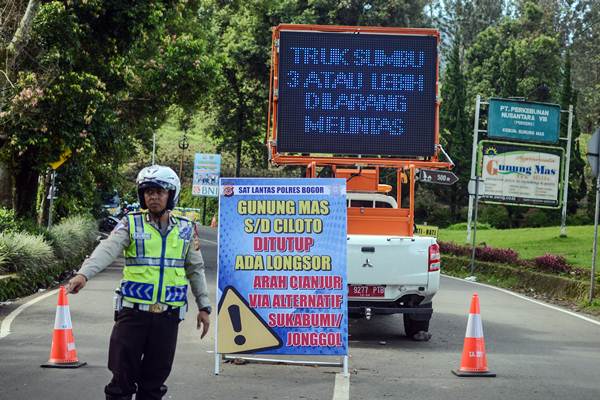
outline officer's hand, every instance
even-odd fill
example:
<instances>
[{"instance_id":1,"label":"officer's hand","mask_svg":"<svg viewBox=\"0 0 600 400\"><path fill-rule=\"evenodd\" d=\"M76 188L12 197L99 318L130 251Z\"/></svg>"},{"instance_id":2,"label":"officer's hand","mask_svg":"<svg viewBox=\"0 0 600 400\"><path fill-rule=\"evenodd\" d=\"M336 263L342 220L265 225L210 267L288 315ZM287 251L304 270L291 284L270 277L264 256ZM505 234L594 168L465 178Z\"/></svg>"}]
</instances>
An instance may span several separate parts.
<instances>
[{"instance_id":1,"label":"officer's hand","mask_svg":"<svg viewBox=\"0 0 600 400\"><path fill-rule=\"evenodd\" d=\"M78 274L72 278L70 279L66 288L68 293L76 294L77 293L82 289L85 287L87 281L84 275Z\"/></svg>"},{"instance_id":2,"label":"officer's hand","mask_svg":"<svg viewBox=\"0 0 600 400\"><path fill-rule=\"evenodd\" d=\"M204 338L208 332L210 324L210 319L209 314L205 311L199 311L197 317L197 329L199 330L202 328L201 338Z\"/></svg>"}]
</instances>

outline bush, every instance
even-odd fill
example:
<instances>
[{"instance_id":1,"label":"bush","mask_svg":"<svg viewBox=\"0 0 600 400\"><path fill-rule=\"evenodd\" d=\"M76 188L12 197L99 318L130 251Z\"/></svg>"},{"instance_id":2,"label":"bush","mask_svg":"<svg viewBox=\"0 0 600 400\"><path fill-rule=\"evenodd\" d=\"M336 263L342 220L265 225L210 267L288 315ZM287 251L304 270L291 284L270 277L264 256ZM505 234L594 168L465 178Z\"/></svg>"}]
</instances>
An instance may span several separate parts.
<instances>
[{"instance_id":1,"label":"bush","mask_svg":"<svg viewBox=\"0 0 600 400\"><path fill-rule=\"evenodd\" d=\"M475 252L475 257L477 260L494 262L498 263L515 264L519 265L522 263L519 259L518 253L511 249L494 248L485 246L481 247L476 247ZM439 242L440 248L440 252L443 254L451 254L457 256L471 256L472 252L471 246L465 245L459 245L452 242Z\"/></svg>"},{"instance_id":2,"label":"bush","mask_svg":"<svg viewBox=\"0 0 600 400\"><path fill-rule=\"evenodd\" d=\"M482 247L476 247L475 255L478 260L487 261L498 263L513 264L519 264L520 262L519 257L517 252L511 249L495 248L484 246Z\"/></svg>"},{"instance_id":3,"label":"bush","mask_svg":"<svg viewBox=\"0 0 600 400\"><path fill-rule=\"evenodd\" d=\"M550 272L561 273L570 273L572 270L571 266L568 265L565 258L563 256L550 254L545 254L545 255L534 258L534 263L536 267L542 270Z\"/></svg>"},{"instance_id":4,"label":"bush","mask_svg":"<svg viewBox=\"0 0 600 400\"><path fill-rule=\"evenodd\" d=\"M560 224L560 213L556 210L547 210L536 208L532 208L527 211L524 215L522 226L525 227L540 227L551 226L555 225Z\"/></svg>"},{"instance_id":5,"label":"bush","mask_svg":"<svg viewBox=\"0 0 600 400\"><path fill-rule=\"evenodd\" d=\"M97 227L95 222L91 217L73 216L62 220L60 224L53 226L49 231L49 236L57 257L63 260L70 260L81 259L87 255L94 246L97 235Z\"/></svg>"},{"instance_id":6,"label":"bush","mask_svg":"<svg viewBox=\"0 0 600 400\"><path fill-rule=\"evenodd\" d=\"M451 254L457 256L468 256L471 254L471 250L469 246L455 244L454 242L447 242L439 241L438 243L440 247L440 252L443 254Z\"/></svg>"},{"instance_id":7,"label":"bush","mask_svg":"<svg viewBox=\"0 0 600 400\"><path fill-rule=\"evenodd\" d=\"M453 224L445 228L445 229L455 231L466 231L467 229L467 224L466 222L463 222L459 223ZM488 230L493 228L487 223L483 222L478 222L477 225L477 230Z\"/></svg>"},{"instance_id":8,"label":"bush","mask_svg":"<svg viewBox=\"0 0 600 400\"><path fill-rule=\"evenodd\" d=\"M0 232L15 232L20 230L20 225L17 220L15 215L14 210L5 208L0 208Z\"/></svg>"},{"instance_id":9,"label":"bush","mask_svg":"<svg viewBox=\"0 0 600 400\"><path fill-rule=\"evenodd\" d=\"M46 242L42 236L32 235L25 233L0 233L0 251L5 251L4 259L6 260L3 269L4 272L18 272L26 270L35 270L53 265L56 261L53 251L50 245Z\"/></svg>"},{"instance_id":10,"label":"bush","mask_svg":"<svg viewBox=\"0 0 600 400\"><path fill-rule=\"evenodd\" d=\"M508 211L505 206L497 205L486 205L481 208L480 216L478 219L482 222L487 223L495 228L502 229L510 228L510 220L509 216Z\"/></svg>"}]
</instances>

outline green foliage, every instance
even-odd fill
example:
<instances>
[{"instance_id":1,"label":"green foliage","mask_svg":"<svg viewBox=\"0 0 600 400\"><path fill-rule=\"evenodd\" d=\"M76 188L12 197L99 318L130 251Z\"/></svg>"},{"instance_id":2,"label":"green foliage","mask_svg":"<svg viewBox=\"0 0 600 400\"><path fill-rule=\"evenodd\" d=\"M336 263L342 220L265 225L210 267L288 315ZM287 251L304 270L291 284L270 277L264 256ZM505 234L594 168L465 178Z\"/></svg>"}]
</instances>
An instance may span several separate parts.
<instances>
[{"instance_id":1,"label":"green foliage","mask_svg":"<svg viewBox=\"0 0 600 400\"><path fill-rule=\"evenodd\" d=\"M4 272L20 272L28 269L33 270L46 267L51 266L56 262L53 252L52 247L46 242L42 236L36 236L24 233L17 232L15 233L0 233L0 252L5 252L5 257Z\"/></svg>"},{"instance_id":2,"label":"green foliage","mask_svg":"<svg viewBox=\"0 0 600 400\"><path fill-rule=\"evenodd\" d=\"M56 255L59 259L66 260L70 260L83 259L91 250L96 241L97 231L97 227L95 221L88 217L78 216L74 216L62 220L60 224L53 226L49 231L49 236Z\"/></svg>"},{"instance_id":3,"label":"green foliage","mask_svg":"<svg viewBox=\"0 0 600 400\"><path fill-rule=\"evenodd\" d=\"M504 206L500 205L485 205L480 207L478 220L484 223L486 223L495 228L504 229L511 227L511 220L509 216L508 210Z\"/></svg>"},{"instance_id":4,"label":"green foliage","mask_svg":"<svg viewBox=\"0 0 600 400\"><path fill-rule=\"evenodd\" d=\"M14 210L5 208L0 208L0 232L12 232L20 230L20 225L15 216Z\"/></svg>"},{"instance_id":5,"label":"green foliage","mask_svg":"<svg viewBox=\"0 0 600 400\"><path fill-rule=\"evenodd\" d=\"M485 98L494 96L504 97L517 96L525 97L535 100L548 101L557 96L560 71L560 54L558 40L549 27L544 24L542 19L543 15L541 8L533 3L527 3L524 7L524 13L517 19L506 19L496 26L490 27L479 34L466 53L466 57L468 65L468 98L474 98L478 93ZM534 92L540 85L545 85L550 88L550 98L532 98Z\"/></svg>"},{"instance_id":6,"label":"green foliage","mask_svg":"<svg viewBox=\"0 0 600 400\"><path fill-rule=\"evenodd\" d=\"M16 276L0 280L0 301L5 301L29 295L36 292L40 289L47 288L63 280L71 273L70 269L76 266L72 263L57 263L34 269L27 269L21 272Z\"/></svg>"},{"instance_id":7,"label":"green foliage","mask_svg":"<svg viewBox=\"0 0 600 400\"><path fill-rule=\"evenodd\" d=\"M435 190L439 198L445 199L450 208L451 222L459 220L460 206L468 200L467 185L470 178L470 169L472 134L469 127L470 123L467 112L466 88L462 62L460 55L461 42L457 37L448 59L441 91L442 97L442 106L440 112L441 143L456 165L453 171L459 178L458 182L448 187L440 187Z\"/></svg>"},{"instance_id":8,"label":"green foliage","mask_svg":"<svg viewBox=\"0 0 600 400\"><path fill-rule=\"evenodd\" d=\"M586 226L567 226L567 237L560 237L560 227L558 226L540 228L496 229L482 230L477 232L477 243L497 248L509 248L518 252L523 259L531 259L549 253L565 257L568 264L588 269L591 267L594 225ZM466 237L466 231L442 229L439 233L439 240L448 242L465 243Z\"/></svg>"},{"instance_id":9,"label":"green foliage","mask_svg":"<svg viewBox=\"0 0 600 400\"><path fill-rule=\"evenodd\" d=\"M14 83L1 105L0 134L5 140L0 141L0 158L15 175L17 203L17 215L34 215L38 176L68 148L74 154L60 170L58 212L59 216L79 211L99 202L97 192L110 190L120 182L115 168L129 159L137 145L148 146L151 129L163 123L169 106L176 105L190 111L200 104L215 79L215 63L209 55L206 40L197 25L197 3L184 0L150 0L134 2L125 6L118 0L90 0L85 2L43 2L33 22L31 39L16 61L15 69L7 72Z\"/></svg>"},{"instance_id":10,"label":"green foliage","mask_svg":"<svg viewBox=\"0 0 600 400\"><path fill-rule=\"evenodd\" d=\"M466 231L467 227L467 223L466 222L463 222L459 223L453 224L445 228L445 230L456 231ZM478 221L477 226L477 230L486 230L493 229L491 225L487 223Z\"/></svg>"}]
</instances>

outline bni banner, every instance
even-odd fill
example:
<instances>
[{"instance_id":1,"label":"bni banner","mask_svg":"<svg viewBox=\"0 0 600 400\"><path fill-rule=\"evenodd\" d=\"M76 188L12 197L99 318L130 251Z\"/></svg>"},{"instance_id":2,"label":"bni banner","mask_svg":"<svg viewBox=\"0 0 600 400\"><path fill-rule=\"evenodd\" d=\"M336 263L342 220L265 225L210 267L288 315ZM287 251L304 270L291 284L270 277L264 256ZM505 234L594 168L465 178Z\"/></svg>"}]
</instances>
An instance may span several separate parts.
<instances>
[{"instance_id":1,"label":"bni banner","mask_svg":"<svg viewBox=\"0 0 600 400\"><path fill-rule=\"evenodd\" d=\"M218 180L220 175L221 157L219 154L209 154L195 153L194 169L192 191L192 195L197 196L214 197L218 197Z\"/></svg>"},{"instance_id":2,"label":"bni banner","mask_svg":"<svg viewBox=\"0 0 600 400\"><path fill-rule=\"evenodd\" d=\"M481 194L481 201L492 203L503 203L532 207L536 206L554 208L560 206L559 195L559 189L561 185L561 164L563 153L563 148L490 141L482 141L480 144L481 176L485 183L484 190Z\"/></svg>"},{"instance_id":3,"label":"bni banner","mask_svg":"<svg viewBox=\"0 0 600 400\"><path fill-rule=\"evenodd\" d=\"M222 354L249 353L303 355L348 355L346 256L346 202L345 179L285 179L223 178L220 182L217 317L217 352Z\"/></svg>"}]
</instances>

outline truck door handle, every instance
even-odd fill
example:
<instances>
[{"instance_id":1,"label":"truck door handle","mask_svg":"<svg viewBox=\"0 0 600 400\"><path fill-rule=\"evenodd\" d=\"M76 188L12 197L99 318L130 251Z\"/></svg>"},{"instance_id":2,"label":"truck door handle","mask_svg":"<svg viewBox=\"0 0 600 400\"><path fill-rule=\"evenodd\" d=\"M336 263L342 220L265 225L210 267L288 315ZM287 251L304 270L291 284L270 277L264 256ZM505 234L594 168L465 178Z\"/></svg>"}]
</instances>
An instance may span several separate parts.
<instances>
[{"instance_id":1,"label":"truck door handle","mask_svg":"<svg viewBox=\"0 0 600 400\"><path fill-rule=\"evenodd\" d=\"M363 252L368 252L373 253L375 252L375 248L373 247L362 247L361 250Z\"/></svg>"}]
</instances>

